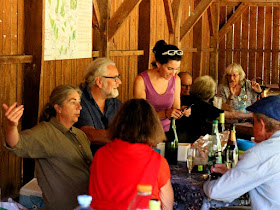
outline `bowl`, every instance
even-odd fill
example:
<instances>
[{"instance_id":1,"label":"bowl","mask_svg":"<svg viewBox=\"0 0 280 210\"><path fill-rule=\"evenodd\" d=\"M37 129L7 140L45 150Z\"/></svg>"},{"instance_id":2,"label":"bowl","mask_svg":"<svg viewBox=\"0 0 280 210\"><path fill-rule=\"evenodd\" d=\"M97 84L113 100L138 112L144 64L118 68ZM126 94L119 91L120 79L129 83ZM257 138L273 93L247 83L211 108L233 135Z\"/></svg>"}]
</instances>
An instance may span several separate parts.
<instances>
[{"instance_id":1,"label":"bowl","mask_svg":"<svg viewBox=\"0 0 280 210\"><path fill-rule=\"evenodd\" d=\"M255 145L255 143L249 140L241 139L238 138L237 141L238 149L244 151L248 150L249 149L253 146Z\"/></svg>"}]
</instances>

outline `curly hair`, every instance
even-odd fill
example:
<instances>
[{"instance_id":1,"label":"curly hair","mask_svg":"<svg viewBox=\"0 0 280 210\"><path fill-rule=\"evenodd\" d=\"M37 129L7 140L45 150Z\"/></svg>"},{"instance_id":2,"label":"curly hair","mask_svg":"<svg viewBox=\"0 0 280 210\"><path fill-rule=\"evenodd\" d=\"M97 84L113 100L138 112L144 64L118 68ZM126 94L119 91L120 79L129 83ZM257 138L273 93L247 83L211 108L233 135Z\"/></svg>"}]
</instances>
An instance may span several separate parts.
<instances>
[{"instance_id":1,"label":"curly hair","mask_svg":"<svg viewBox=\"0 0 280 210\"><path fill-rule=\"evenodd\" d=\"M240 77L239 83L240 87L241 85L242 87L246 80L245 77L246 76L244 71L241 65L236 63L233 63L227 66L223 75L223 78L222 83L226 85L228 85L227 75L231 73L231 72L236 73L238 73Z\"/></svg>"}]
</instances>

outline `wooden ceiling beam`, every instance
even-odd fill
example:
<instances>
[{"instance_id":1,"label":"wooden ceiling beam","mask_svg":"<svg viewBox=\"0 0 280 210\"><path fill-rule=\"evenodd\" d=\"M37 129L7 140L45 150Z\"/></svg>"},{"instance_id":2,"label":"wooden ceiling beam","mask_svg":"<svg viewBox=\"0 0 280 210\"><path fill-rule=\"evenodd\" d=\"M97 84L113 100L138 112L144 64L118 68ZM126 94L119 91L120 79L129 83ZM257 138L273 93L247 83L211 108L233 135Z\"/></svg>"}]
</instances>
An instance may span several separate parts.
<instances>
[{"instance_id":1,"label":"wooden ceiling beam","mask_svg":"<svg viewBox=\"0 0 280 210\"><path fill-rule=\"evenodd\" d=\"M171 1L169 0L163 0L165 12L166 17L167 21L167 22L169 33L173 34L174 32L174 18L172 9L171 5Z\"/></svg>"},{"instance_id":2,"label":"wooden ceiling beam","mask_svg":"<svg viewBox=\"0 0 280 210\"><path fill-rule=\"evenodd\" d=\"M192 28L198 21L203 14L207 9L213 1L214 0L201 0L201 1L197 6L194 11L191 15L184 23L181 28L180 39L182 40L183 38Z\"/></svg>"},{"instance_id":3,"label":"wooden ceiling beam","mask_svg":"<svg viewBox=\"0 0 280 210\"><path fill-rule=\"evenodd\" d=\"M243 2L244 3L241 3L237 9L229 19L227 22L222 28L219 32L219 35L218 42L220 42L228 31L231 30L233 24L238 20L239 20L239 19L244 11L249 7L248 4L247 4Z\"/></svg>"},{"instance_id":4,"label":"wooden ceiling beam","mask_svg":"<svg viewBox=\"0 0 280 210\"><path fill-rule=\"evenodd\" d=\"M108 34L108 40L111 40L112 38L116 33L126 19L133 10L142 0L124 0L112 17L109 21L108 28L109 29Z\"/></svg>"},{"instance_id":5,"label":"wooden ceiling beam","mask_svg":"<svg viewBox=\"0 0 280 210\"><path fill-rule=\"evenodd\" d=\"M99 29L100 25L100 13L98 5L97 0L93 0L93 10L92 23L93 27L94 27Z\"/></svg>"}]
</instances>

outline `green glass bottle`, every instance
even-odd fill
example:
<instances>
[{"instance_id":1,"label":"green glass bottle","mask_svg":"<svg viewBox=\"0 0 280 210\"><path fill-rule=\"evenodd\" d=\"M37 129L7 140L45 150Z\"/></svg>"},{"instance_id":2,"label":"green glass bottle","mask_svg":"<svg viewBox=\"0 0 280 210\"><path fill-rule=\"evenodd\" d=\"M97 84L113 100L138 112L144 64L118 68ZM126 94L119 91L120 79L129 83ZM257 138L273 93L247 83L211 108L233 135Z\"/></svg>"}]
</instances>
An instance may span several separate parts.
<instances>
[{"instance_id":1,"label":"green glass bottle","mask_svg":"<svg viewBox=\"0 0 280 210\"><path fill-rule=\"evenodd\" d=\"M218 129L218 120L214 120L212 124L212 132L210 140L208 144L208 173L210 173L210 170L213 165L217 163L222 163L222 149L221 144L220 137ZM213 176L215 175L213 174L212 174Z\"/></svg>"},{"instance_id":2,"label":"green glass bottle","mask_svg":"<svg viewBox=\"0 0 280 210\"><path fill-rule=\"evenodd\" d=\"M169 131L166 133L167 141L165 144L165 157L169 164L177 165L178 147L178 138L176 130L175 119L173 118L171 118L170 127Z\"/></svg>"}]
</instances>

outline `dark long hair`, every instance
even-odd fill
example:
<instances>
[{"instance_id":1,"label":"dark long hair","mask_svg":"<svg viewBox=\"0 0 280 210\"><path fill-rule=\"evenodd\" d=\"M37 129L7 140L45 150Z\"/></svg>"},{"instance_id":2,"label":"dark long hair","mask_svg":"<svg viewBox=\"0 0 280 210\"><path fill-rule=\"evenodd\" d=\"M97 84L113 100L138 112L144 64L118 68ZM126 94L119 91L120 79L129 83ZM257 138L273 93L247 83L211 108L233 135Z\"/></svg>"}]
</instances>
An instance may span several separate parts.
<instances>
[{"instance_id":1,"label":"dark long hair","mask_svg":"<svg viewBox=\"0 0 280 210\"><path fill-rule=\"evenodd\" d=\"M176 54L172 56L168 55L162 55L162 53L167 52L169 50L179 50L177 46L173 45L169 45L163 40L158 40L153 49L153 54L154 52L156 61L160 63L161 64L165 64L169 62L169 60L173 60L180 61L182 58L182 56ZM153 62L152 64L155 68L156 66L156 62Z\"/></svg>"},{"instance_id":2,"label":"dark long hair","mask_svg":"<svg viewBox=\"0 0 280 210\"><path fill-rule=\"evenodd\" d=\"M152 106L146 100L142 99L131 99L122 105L120 109L115 117L109 127L109 131L111 135L112 139L118 138L131 143L142 143L147 144L151 146L154 146L159 143L166 139L162 126L156 112Z\"/></svg>"}]
</instances>

